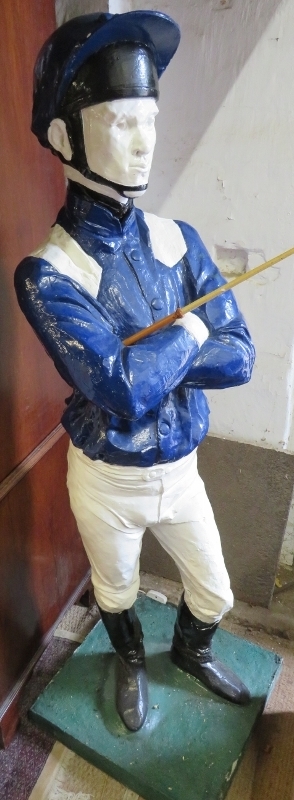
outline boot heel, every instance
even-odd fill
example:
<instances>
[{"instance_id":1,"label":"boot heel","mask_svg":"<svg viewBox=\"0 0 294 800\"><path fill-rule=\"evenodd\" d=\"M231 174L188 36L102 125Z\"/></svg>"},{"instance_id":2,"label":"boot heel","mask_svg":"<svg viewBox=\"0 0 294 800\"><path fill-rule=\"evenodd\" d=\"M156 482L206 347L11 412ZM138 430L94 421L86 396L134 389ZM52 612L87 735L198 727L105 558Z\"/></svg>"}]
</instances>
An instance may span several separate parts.
<instances>
[{"instance_id":1,"label":"boot heel","mask_svg":"<svg viewBox=\"0 0 294 800\"><path fill-rule=\"evenodd\" d=\"M133 605L130 609L117 613L106 612L99 608L102 620L105 626L112 644L116 652L116 707L119 715L127 728L134 732L141 728L146 718L148 709L148 684L145 663L145 657L142 628Z\"/></svg>"},{"instance_id":2,"label":"boot heel","mask_svg":"<svg viewBox=\"0 0 294 800\"><path fill-rule=\"evenodd\" d=\"M213 692L218 695L234 703L241 704L248 704L251 698L248 689L233 671L214 656L211 647L211 641L218 626L217 622L210 625L203 622L192 615L182 596L179 606L172 647L170 653L172 662L179 668L192 675Z\"/></svg>"}]
</instances>

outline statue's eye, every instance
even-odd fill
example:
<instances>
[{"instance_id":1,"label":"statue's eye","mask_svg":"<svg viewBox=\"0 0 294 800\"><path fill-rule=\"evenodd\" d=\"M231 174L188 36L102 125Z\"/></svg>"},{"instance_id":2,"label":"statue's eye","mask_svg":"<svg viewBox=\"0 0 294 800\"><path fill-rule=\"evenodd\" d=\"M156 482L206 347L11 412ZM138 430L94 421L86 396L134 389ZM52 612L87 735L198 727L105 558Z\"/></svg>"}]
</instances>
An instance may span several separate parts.
<instances>
[{"instance_id":1,"label":"statue's eye","mask_svg":"<svg viewBox=\"0 0 294 800\"><path fill-rule=\"evenodd\" d=\"M119 119L116 123L116 127L120 130L125 130L127 126L126 120L124 119L120 120Z\"/></svg>"}]
</instances>

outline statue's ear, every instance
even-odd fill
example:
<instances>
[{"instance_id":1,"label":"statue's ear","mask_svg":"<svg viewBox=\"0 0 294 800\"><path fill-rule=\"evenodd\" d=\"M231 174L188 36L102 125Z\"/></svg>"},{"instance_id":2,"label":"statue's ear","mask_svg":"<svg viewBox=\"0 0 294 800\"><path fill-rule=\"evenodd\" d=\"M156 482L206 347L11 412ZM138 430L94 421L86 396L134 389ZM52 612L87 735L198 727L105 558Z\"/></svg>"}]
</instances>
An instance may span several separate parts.
<instances>
[{"instance_id":1,"label":"statue's ear","mask_svg":"<svg viewBox=\"0 0 294 800\"><path fill-rule=\"evenodd\" d=\"M59 118L54 118L51 122L48 131L48 140L52 148L57 152L61 154L66 161L70 161L72 157L72 150L69 139L66 127L65 121Z\"/></svg>"}]
</instances>

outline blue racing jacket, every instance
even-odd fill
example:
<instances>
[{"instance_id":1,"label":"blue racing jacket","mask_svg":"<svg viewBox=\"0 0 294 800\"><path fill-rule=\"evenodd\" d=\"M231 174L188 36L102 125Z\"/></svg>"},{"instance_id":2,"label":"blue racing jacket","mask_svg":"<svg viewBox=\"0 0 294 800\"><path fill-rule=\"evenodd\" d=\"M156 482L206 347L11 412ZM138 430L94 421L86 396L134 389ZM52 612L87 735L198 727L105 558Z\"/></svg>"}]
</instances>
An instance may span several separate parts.
<instances>
[{"instance_id":1,"label":"blue racing jacket","mask_svg":"<svg viewBox=\"0 0 294 800\"><path fill-rule=\"evenodd\" d=\"M124 338L225 283L195 230L187 224L146 214L129 204L125 212L107 205L103 198L83 191L79 185L71 183L64 206L61 210L46 242L19 264L15 276L15 286L20 306L62 376L74 390L61 420L73 443L92 459L101 459L109 463L143 467L176 460L190 453L204 437L208 430L209 408L203 389L230 387L246 383L250 378L254 361L254 350L245 322L230 291L197 309L197 313L209 330L209 336L200 348L190 333L180 326L174 325L160 331L129 347L123 345Z\"/></svg>"}]
</instances>

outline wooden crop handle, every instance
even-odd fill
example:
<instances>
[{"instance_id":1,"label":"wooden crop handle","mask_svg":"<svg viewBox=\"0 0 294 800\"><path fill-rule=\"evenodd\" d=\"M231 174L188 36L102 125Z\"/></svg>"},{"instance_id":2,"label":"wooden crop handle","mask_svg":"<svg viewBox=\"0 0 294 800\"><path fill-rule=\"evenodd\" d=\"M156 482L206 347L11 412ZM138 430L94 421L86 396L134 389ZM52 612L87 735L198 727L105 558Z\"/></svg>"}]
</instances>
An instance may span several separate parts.
<instances>
[{"instance_id":1,"label":"wooden crop handle","mask_svg":"<svg viewBox=\"0 0 294 800\"><path fill-rule=\"evenodd\" d=\"M126 346L131 345L151 334L152 334L172 323L177 319L182 317L187 313L214 299L216 297L230 290L239 284L245 281L264 270L270 267L294 254L294 247L267 261L227 283L223 284L219 287L206 295L181 308L176 309L173 313L167 316L147 327L127 338L122 342Z\"/></svg>"}]
</instances>

